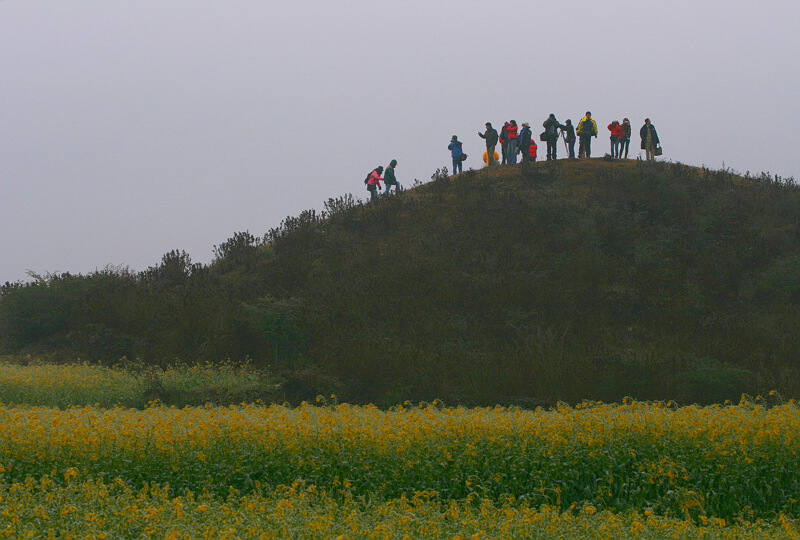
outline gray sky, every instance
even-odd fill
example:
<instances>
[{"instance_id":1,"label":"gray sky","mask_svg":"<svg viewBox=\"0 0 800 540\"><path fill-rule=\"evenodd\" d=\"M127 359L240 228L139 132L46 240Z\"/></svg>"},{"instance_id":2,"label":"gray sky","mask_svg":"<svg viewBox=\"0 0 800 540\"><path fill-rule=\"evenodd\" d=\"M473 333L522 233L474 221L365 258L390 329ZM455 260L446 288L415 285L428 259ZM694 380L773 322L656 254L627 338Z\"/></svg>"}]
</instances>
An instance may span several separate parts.
<instances>
[{"instance_id":1,"label":"gray sky","mask_svg":"<svg viewBox=\"0 0 800 540\"><path fill-rule=\"evenodd\" d=\"M0 0L0 282L28 279L25 271L86 273L114 264L141 270L159 263L163 254L175 248L187 251L195 262L210 263L213 248L241 230L260 236L284 218L349 192L365 197L363 178L369 170L397 158L399 182L427 181L438 166L451 166L447 143L457 133L470 157L465 166L479 168L482 142L476 135L485 122L529 121L535 133L550 112L575 123L591 109L601 131L593 153L608 152L607 123L629 117L636 133L647 115L657 127L667 158L689 164L800 177L797 128L800 124L800 45L796 44L800 2L736 0L506 2L419 0L206 1L200 0ZM631 145L635 157L639 141L636 135Z\"/></svg>"}]
</instances>

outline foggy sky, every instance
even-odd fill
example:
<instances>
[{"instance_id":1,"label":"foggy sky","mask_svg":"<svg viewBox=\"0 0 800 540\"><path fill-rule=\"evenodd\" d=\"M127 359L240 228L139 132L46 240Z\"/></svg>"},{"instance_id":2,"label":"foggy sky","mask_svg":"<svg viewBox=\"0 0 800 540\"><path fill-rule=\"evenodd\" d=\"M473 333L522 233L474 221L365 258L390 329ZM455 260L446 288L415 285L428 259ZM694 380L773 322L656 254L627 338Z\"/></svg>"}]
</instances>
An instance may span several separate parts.
<instances>
[{"instance_id":1,"label":"foggy sky","mask_svg":"<svg viewBox=\"0 0 800 540\"><path fill-rule=\"evenodd\" d=\"M27 280L26 271L87 273L111 265L140 270L159 264L163 254L175 248L187 251L195 262L210 263L213 248L240 230L260 236L284 218L350 192L365 199L363 178L370 169L398 159L397 178L404 185L427 180L438 167L451 166L447 144L456 133L470 156L464 167L482 167L483 141L476 135L485 122L530 121L535 134L550 112L575 123L590 109L601 131L592 148L596 156L608 151L607 123L629 117L633 125L632 156L639 155L638 130L646 116L652 119L664 147L664 158L695 165L800 177L798 142L800 83L797 36L798 1L567 1L561 2L403 1L1 0L0 7L0 282Z\"/></svg>"}]
</instances>

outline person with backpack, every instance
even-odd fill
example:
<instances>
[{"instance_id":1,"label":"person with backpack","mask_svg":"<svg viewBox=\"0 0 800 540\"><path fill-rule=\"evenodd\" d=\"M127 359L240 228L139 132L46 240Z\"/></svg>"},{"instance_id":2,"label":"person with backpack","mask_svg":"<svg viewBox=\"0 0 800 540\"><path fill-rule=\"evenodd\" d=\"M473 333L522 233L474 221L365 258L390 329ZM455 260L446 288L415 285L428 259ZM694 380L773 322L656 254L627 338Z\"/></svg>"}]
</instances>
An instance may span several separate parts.
<instances>
[{"instance_id":1,"label":"person with backpack","mask_svg":"<svg viewBox=\"0 0 800 540\"><path fill-rule=\"evenodd\" d=\"M619 158L619 149L620 141L623 135L623 131L620 124L617 120L613 120L611 124L608 125L608 128L611 133L610 137L611 149L611 154L612 158Z\"/></svg>"},{"instance_id":2,"label":"person with backpack","mask_svg":"<svg viewBox=\"0 0 800 540\"><path fill-rule=\"evenodd\" d=\"M564 135L564 139L568 146L568 156L571 160L575 158L575 146L576 138L575 129L572 123L571 119L567 119L565 124L562 130L562 134Z\"/></svg>"},{"instance_id":3,"label":"person with backpack","mask_svg":"<svg viewBox=\"0 0 800 540\"><path fill-rule=\"evenodd\" d=\"M532 138L532 134L529 123L525 122L521 124L522 128L519 135L519 148L521 152L522 162L526 162L530 160L529 152L531 143L533 142Z\"/></svg>"},{"instance_id":4,"label":"person with backpack","mask_svg":"<svg viewBox=\"0 0 800 540\"><path fill-rule=\"evenodd\" d=\"M389 195L391 186L395 186L395 195L400 191L401 187L396 178L395 173L395 168L397 164L397 160L393 159L390 163L388 167L386 168L384 176L385 190L383 194L384 196Z\"/></svg>"},{"instance_id":5,"label":"person with backpack","mask_svg":"<svg viewBox=\"0 0 800 540\"><path fill-rule=\"evenodd\" d=\"M498 140L498 132L493 128L491 123L487 122L485 125L486 129L486 133L478 133L480 137L486 141L488 160L488 166L496 165L495 150Z\"/></svg>"},{"instance_id":6,"label":"person with backpack","mask_svg":"<svg viewBox=\"0 0 800 540\"><path fill-rule=\"evenodd\" d=\"M645 123L640 130L641 144L641 149L645 150L646 154L646 159L650 161L654 160L656 153L656 149L660 143L655 127L652 124L649 118L645 118Z\"/></svg>"},{"instance_id":7,"label":"person with backpack","mask_svg":"<svg viewBox=\"0 0 800 540\"><path fill-rule=\"evenodd\" d=\"M502 159L501 164L508 164L508 145L507 147L508 139L507 133L509 125L509 122L505 122L503 127L501 128L499 136L499 143L501 147Z\"/></svg>"},{"instance_id":8,"label":"person with backpack","mask_svg":"<svg viewBox=\"0 0 800 540\"><path fill-rule=\"evenodd\" d=\"M589 158L591 155L591 137L597 137L598 133L597 125L591 115L591 111L587 111L585 116L582 118L577 127L577 133L580 138L579 151L579 158Z\"/></svg>"},{"instance_id":9,"label":"person with backpack","mask_svg":"<svg viewBox=\"0 0 800 540\"><path fill-rule=\"evenodd\" d=\"M631 135L631 126L630 122L628 118L624 118L621 125L622 135L620 139L619 157L623 159L623 152L624 154L624 159L628 159L628 154L629 146Z\"/></svg>"},{"instance_id":10,"label":"person with backpack","mask_svg":"<svg viewBox=\"0 0 800 540\"><path fill-rule=\"evenodd\" d=\"M458 141L457 136L453 135L449 144L448 148L451 152L452 160L453 165L452 174L456 174L463 171L463 155L462 142Z\"/></svg>"},{"instance_id":11,"label":"person with backpack","mask_svg":"<svg viewBox=\"0 0 800 540\"><path fill-rule=\"evenodd\" d=\"M515 120L511 120L507 129L507 163L512 165L517 163L518 127Z\"/></svg>"},{"instance_id":12,"label":"person with backpack","mask_svg":"<svg viewBox=\"0 0 800 540\"><path fill-rule=\"evenodd\" d=\"M381 183L380 183L383 179L381 176L384 170L382 166L379 166L371 172L365 180L365 184L367 184L367 190L371 193L370 201L376 201L379 197L378 191L381 189Z\"/></svg>"},{"instance_id":13,"label":"person with backpack","mask_svg":"<svg viewBox=\"0 0 800 540\"><path fill-rule=\"evenodd\" d=\"M557 142L559 138L559 130L566 128L558 122L554 114L550 114L547 120L542 124L545 130L544 135L547 145L547 160L557 160Z\"/></svg>"}]
</instances>

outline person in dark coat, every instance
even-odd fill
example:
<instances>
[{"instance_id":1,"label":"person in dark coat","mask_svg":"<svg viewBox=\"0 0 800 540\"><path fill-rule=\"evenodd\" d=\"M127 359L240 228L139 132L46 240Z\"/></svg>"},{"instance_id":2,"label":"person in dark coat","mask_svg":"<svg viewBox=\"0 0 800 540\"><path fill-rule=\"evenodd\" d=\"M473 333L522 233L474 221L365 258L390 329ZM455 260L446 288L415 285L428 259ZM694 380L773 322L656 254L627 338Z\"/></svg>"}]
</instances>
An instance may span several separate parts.
<instances>
[{"instance_id":1,"label":"person in dark coat","mask_svg":"<svg viewBox=\"0 0 800 540\"><path fill-rule=\"evenodd\" d=\"M499 138L499 143L501 147L502 159L501 164L508 164L508 134L509 122L505 122L503 126L500 131Z\"/></svg>"},{"instance_id":2,"label":"person in dark coat","mask_svg":"<svg viewBox=\"0 0 800 540\"><path fill-rule=\"evenodd\" d=\"M522 154L522 162L530 161L529 151L530 149L532 134L529 123L523 121L522 125L522 129L519 134L519 148Z\"/></svg>"},{"instance_id":3,"label":"person in dark coat","mask_svg":"<svg viewBox=\"0 0 800 540\"><path fill-rule=\"evenodd\" d=\"M485 133L478 133L480 137L486 140L487 153L489 157L489 166L495 165L497 164L494 158L495 150L498 140L498 133L488 121L485 125L486 129Z\"/></svg>"},{"instance_id":4,"label":"person in dark coat","mask_svg":"<svg viewBox=\"0 0 800 540\"><path fill-rule=\"evenodd\" d=\"M645 118L645 123L640 130L641 144L641 149L645 150L647 161L654 160L655 156L655 149L660 143L655 127L652 124L649 118Z\"/></svg>"},{"instance_id":5,"label":"person in dark coat","mask_svg":"<svg viewBox=\"0 0 800 540\"><path fill-rule=\"evenodd\" d=\"M547 120L543 124L545 131L545 136L547 144L547 160L553 160L557 159L557 142L559 138L559 130L566 128L558 122L554 114L550 114Z\"/></svg>"},{"instance_id":6,"label":"person in dark coat","mask_svg":"<svg viewBox=\"0 0 800 540\"><path fill-rule=\"evenodd\" d=\"M568 156L571 160L575 158L575 148L576 138L575 129L572 123L571 119L567 119L562 131L565 135L565 140L568 146Z\"/></svg>"},{"instance_id":7,"label":"person in dark coat","mask_svg":"<svg viewBox=\"0 0 800 540\"><path fill-rule=\"evenodd\" d=\"M619 157L627 160L628 156L629 145L631 136L631 126L630 122L628 118L624 118L621 125L622 131L622 137L620 140Z\"/></svg>"}]
</instances>

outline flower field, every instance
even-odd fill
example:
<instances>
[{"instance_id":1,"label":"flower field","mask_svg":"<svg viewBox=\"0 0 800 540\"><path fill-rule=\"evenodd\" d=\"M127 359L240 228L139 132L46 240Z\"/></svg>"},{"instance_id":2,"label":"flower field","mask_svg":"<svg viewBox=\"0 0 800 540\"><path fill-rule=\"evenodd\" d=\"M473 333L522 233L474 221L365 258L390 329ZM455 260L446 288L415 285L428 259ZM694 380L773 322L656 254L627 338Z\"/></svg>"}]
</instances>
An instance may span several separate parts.
<instances>
[{"instance_id":1,"label":"flower field","mask_svg":"<svg viewBox=\"0 0 800 540\"><path fill-rule=\"evenodd\" d=\"M772 407L744 401L736 405L674 408L661 403L588 404L547 410L445 408L435 403L403 406L389 410L345 405L288 407L251 405L172 408L157 404L143 410L87 406L64 409L33 406L0 406L0 537L37 537L232 538L516 538L654 538L695 536L713 538L798 538L794 520L800 515L800 408L794 402Z\"/></svg>"}]
</instances>

